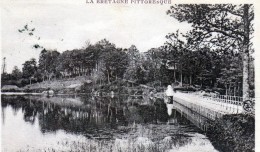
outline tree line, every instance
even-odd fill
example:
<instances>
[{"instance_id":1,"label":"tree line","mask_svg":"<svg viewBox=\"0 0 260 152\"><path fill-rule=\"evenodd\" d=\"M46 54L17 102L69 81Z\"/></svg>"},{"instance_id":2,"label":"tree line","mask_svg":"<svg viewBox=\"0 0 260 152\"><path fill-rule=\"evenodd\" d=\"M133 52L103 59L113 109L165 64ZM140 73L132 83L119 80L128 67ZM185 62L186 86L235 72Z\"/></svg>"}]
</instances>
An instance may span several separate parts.
<instances>
[{"instance_id":1,"label":"tree line","mask_svg":"<svg viewBox=\"0 0 260 152\"><path fill-rule=\"evenodd\" d=\"M96 83L100 82L107 83L117 80L126 79L142 84L165 85L175 83L181 86L188 84L197 86L203 88L218 88L224 90L226 94L239 96L244 95L244 97L254 96L254 59L253 55L254 51L251 41L253 31L253 25L252 21L254 18L253 6L249 4L238 5L224 4L211 5L207 4L203 5L173 5L166 13L181 22L187 22L192 25L192 30L186 33L181 33L178 31L166 35L167 41L160 47L151 49L146 52L141 52L133 45L129 48L119 48L115 45L104 39L94 44L86 43L85 47L80 49L68 50L61 53L55 50L51 50L43 49L40 54L38 64L34 58L25 62L21 72L16 66L11 74L5 74L1 80L13 80L16 82L20 81L21 86L34 82L48 81L56 79L72 78L78 76L85 76L91 79Z\"/></svg>"}]
</instances>

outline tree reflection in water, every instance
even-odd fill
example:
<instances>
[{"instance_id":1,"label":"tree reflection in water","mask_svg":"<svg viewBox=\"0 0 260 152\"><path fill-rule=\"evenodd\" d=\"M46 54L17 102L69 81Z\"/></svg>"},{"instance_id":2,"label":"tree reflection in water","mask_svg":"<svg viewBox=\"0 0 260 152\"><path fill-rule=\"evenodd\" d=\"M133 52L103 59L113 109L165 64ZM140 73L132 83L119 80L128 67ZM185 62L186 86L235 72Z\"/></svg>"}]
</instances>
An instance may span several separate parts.
<instances>
[{"instance_id":1,"label":"tree reflection in water","mask_svg":"<svg viewBox=\"0 0 260 152\"><path fill-rule=\"evenodd\" d=\"M107 136L111 137L114 130L119 126L127 126L134 123L152 123L165 122L168 120L168 116L166 112L166 107L161 101L157 101L150 105L143 105L137 104L138 101L134 99L130 100L123 96L111 98L109 97L99 98L88 96L83 96L74 98L70 97L60 97L50 98L30 96L4 96L2 104L3 108L9 105L16 111L22 108L24 121L33 124L35 120L35 117L38 117L42 133L49 132L54 132L60 129L64 130L67 132L83 134L87 136Z\"/></svg>"},{"instance_id":2,"label":"tree reflection in water","mask_svg":"<svg viewBox=\"0 0 260 152\"><path fill-rule=\"evenodd\" d=\"M109 97L95 97L85 95L87 96L61 96L49 98L38 96L2 96L2 107L3 119L5 110L9 105L15 113L21 109L24 121L32 125L39 125L39 128L42 134L53 133L63 130L67 133L86 137L84 140L77 141L63 140L59 142L59 145L65 145L71 148L76 146L82 150L91 149L94 151L106 151L109 149L115 151L121 151L123 150L132 151L148 149L154 149L151 151L164 151L167 149L171 149L173 145L178 147L186 145L192 142L192 138L187 133L195 132L199 133L199 130L191 124L188 120L181 116L178 112L174 111L172 115L168 116L167 108L163 101L159 99L154 101L138 99L129 96ZM167 121L174 119L176 123L168 125ZM35 123L37 119L38 124Z\"/></svg>"}]
</instances>

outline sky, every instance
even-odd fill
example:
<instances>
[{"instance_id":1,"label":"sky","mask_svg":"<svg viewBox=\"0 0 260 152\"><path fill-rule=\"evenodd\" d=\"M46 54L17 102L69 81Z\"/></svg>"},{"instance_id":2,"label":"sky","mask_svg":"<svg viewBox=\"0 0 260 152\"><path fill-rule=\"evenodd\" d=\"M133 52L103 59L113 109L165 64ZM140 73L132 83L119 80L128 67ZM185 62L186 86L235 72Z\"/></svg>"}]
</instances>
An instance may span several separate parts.
<instances>
[{"instance_id":1,"label":"sky","mask_svg":"<svg viewBox=\"0 0 260 152\"><path fill-rule=\"evenodd\" d=\"M6 57L6 67L7 72L11 72L14 66L18 66L21 69L23 63L31 58L38 59L41 49L34 49L32 45L38 44L48 49L56 49L60 52L77 48L81 48L85 46L85 42L88 41L93 44L105 38L116 45L117 47L128 48L134 44L141 52L145 52L151 48L158 47L164 44L166 40L165 36L169 33L174 32L179 29L184 32L188 31L191 27L186 23L180 23L165 13L172 5L122 5L88 4L83 0L72 1L66 0L47 1L27 0L4 0L1 10L1 48L2 58ZM29 37L28 33L19 33L17 29L22 29L27 24L30 29L35 28L34 35Z\"/></svg>"}]
</instances>

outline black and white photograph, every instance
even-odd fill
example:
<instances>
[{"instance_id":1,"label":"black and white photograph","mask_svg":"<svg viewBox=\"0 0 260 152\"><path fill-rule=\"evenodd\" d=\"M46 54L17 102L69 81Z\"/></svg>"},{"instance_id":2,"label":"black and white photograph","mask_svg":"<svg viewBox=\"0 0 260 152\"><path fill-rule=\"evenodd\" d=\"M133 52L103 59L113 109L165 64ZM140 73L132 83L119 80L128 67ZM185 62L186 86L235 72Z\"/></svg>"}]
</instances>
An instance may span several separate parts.
<instances>
[{"instance_id":1,"label":"black and white photograph","mask_svg":"<svg viewBox=\"0 0 260 152\"><path fill-rule=\"evenodd\" d=\"M256 17L257 4L251 1L234 3L214 0L210 3L168 0L13 0L1 0L0 40L1 54L1 152L8 152L253 152L257 151L256 142L256 102L259 98L257 88L257 78L258 70L256 62L260 57L256 50L260 45L257 25L259 21Z\"/></svg>"}]
</instances>

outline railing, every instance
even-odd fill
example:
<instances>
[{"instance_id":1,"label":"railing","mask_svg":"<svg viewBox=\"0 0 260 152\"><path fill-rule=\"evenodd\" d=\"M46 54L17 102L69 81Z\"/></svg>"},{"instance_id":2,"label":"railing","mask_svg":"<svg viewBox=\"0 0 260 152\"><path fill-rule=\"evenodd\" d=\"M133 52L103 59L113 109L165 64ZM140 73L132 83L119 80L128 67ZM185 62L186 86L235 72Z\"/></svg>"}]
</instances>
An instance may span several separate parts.
<instances>
[{"instance_id":1,"label":"railing","mask_svg":"<svg viewBox=\"0 0 260 152\"><path fill-rule=\"evenodd\" d=\"M244 97L236 96L220 95L219 94L211 93L204 94L198 93L192 93L192 94L200 96L203 98L208 99L215 101L220 102L231 104L242 106L243 105L243 101L246 101L242 98ZM250 100L254 102L255 100L254 98L250 98L247 100Z\"/></svg>"},{"instance_id":2,"label":"railing","mask_svg":"<svg viewBox=\"0 0 260 152\"><path fill-rule=\"evenodd\" d=\"M245 104L243 98L243 97L236 96L218 95L220 94L210 93L204 93L198 92L196 93L188 93L188 95L195 97L197 101L199 97L200 98L204 100L200 100L211 104L213 104L219 107L220 106L222 107L223 111L227 112L228 111L231 113L235 114L236 113L240 113L244 111L244 110L248 112L252 112L252 108L254 112L254 104L255 100L256 99L252 98L247 99L252 101L252 103L249 108L251 108L249 111L246 109Z\"/></svg>"},{"instance_id":3,"label":"railing","mask_svg":"<svg viewBox=\"0 0 260 152\"><path fill-rule=\"evenodd\" d=\"M204 98L209 98L211 100L224 103L238 105L238 106L242 106L243 100L243 98L238 96L234 96L220 95L212 94L214 95L206 96L201 96Z\"/></svg>"}]
</instances>

